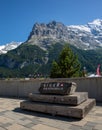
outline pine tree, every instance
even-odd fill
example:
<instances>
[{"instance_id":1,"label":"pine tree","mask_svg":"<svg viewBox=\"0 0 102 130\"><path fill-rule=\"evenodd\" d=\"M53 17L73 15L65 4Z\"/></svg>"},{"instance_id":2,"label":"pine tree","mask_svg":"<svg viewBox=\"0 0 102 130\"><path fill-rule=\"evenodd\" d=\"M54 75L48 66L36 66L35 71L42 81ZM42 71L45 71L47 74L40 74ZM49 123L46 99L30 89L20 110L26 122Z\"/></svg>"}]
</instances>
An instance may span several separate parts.
<instances>
[{"instance_id":1,"label":"pine tree","mask_svg":"<svg viewBox=\"0 0 102 130\"><path fill-rule=\"evenodd\" d=\"M60 70L59 66L56 61L53 61L52 66L50 77L55 78L59 77L61 73Z\"/></svg>"},{"instance_id":2,"label":"pine tree","mask_svg":"<svg viewBox=\"0 0 102 130\"><path fill-rule=\"evenodd\" d=\"M79 63L77 55L75 55L69 47L68 45L65 45L61 53L60 53L58 62L54 61L52 64L52 67L50 77L53 78L64 78L77 77L79 76L80 68L80 63Z\"/></svg>"}]
</instances>

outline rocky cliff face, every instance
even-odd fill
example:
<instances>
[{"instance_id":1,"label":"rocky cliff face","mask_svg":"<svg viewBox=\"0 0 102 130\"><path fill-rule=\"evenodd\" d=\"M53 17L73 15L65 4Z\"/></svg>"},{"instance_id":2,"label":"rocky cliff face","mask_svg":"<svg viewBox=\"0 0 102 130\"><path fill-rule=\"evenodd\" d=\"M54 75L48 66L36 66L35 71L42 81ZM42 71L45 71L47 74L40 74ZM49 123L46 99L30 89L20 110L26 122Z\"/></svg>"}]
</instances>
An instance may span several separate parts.
<instances>
[{"instance_id":1,"label":"rocky cliff face","mask_svg":"<svg viewBox=\"0 0 102 130\"><path fill-rule=\"evenodd\" d=\"M26 43L34 45L37 45L42 48L46 50L49 46L53 44L54 42L65 41L67 42L69 38L68 37L68 31L67 26L66 26L63 24L59 22L53 21L47 24L41 23L43 24L37 24L39 23L34 24L33 28L30 34Z\"/></svg>"},{"instance_id":2,"label":"rocky cliff face","mask_svg":"<svg viewBox=\"0 0 102 130\"><path fill-rule=\"evenodd\" d=\"M29 36L27 41L24 43L35 45L37 45L43 49L45 49L45 51L48 47L56 42L66 42L71 44L77 47L77 48L84 49L95 49L99 47L102 47L102 20L96 19L98 20L95 20L91 23L86 24L88 25L76 25L78 26L73 25L69 26L65 26L65 25L59 22L53 21L47 24L41 23L42 24L36 23L35 23Z\"/></svg>"},{"instance_id":3,"label":"rocky cliff face","mask_svg":"<svg viewBox=\"0 0 102 130\"><path fill-rule=\"evenodd\" d=\"M67 28L64 24L54 21L51 22L47 24L42 24L44 23L40 24L37 24L39 23L34 24L32 31L28 39L28 40L32 38L32 36L35 36L41 38L39 37L44 37L48 38L46 37L50 38L64 40L68 40L68 33L67 35L68 31Z\"/></svg>"}]
</instances>

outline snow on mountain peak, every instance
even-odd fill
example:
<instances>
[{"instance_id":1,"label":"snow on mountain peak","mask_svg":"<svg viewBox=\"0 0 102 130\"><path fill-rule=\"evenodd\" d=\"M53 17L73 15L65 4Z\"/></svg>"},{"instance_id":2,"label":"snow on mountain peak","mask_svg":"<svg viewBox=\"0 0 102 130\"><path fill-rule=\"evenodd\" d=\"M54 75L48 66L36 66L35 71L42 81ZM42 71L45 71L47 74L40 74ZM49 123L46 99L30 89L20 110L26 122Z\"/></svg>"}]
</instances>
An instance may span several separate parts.
<instances>
[{"instance_id":1,"label":"snow on mountain peak","mask_svg":"<svg viewBox=\"0 0 102 130\"><path fill-rule=\"evenodd\" d=\"M67 27L69 28L73 28L73 30L78 30L76 29L88 32L90 32L90 28L88 26L84 25L71 25Z\"/></svg>"},{"instance_id":2,"label":"snow on mountain peak","mask_svg":"<svg viewBox=\"0 0 102 130\"><path fill-rule=\"evenodd\" d=\"M4 54L8 52L8 51L16 48L23 42L14 42L13 40L13 42L5 44L6 45L1 45L0 48L0 54Z\"/></svg>"},{"instance_id":3,"label":"snow on mountain peak","mask_svg":"<svg viewBox=\"0 0 102 130\"><path fill-rule=\"evenodd\" d=\"M93 24L98 26L102 26L102 20L100 19L96 19L92 22L91 22L87 24Z\"/></svg>"},{"instance_id":4,"label":"snow on mountain peak","mask_svg":"<svg viewBox=\"0 0 102 130\"><path fill-rule=\"evenodd\" d=\"M0 51L1 50L5 48L5 45L1 45L0 47Z\"/></svg>"},{"instance_id":5,"label":"snow on mountain peak","mask_svg":"<svg viewBox=\"0 0 102 130\"><path fill-rule=\"evenodd\" d=\"M67 26L70 36L72 39L69 40L72 42L74 41L75 44L80 43L81 43L80 46L85 45L86 47L86 49L94 49L101 46L102 48L102 20L100 19L95 19L95 20L85 25L73 25Z\"/></svg>"},{"instance_id":6,"label":"snow on mountain peak","mask_svg":"<svg viewBox=\"0 0 102 130\"><path fill-rule=\"evenodd\" d=\"M73 29L71 30L77 31L78 30L87 32L91 33L91 30L94 29L98 30L102 29L102 20L100 19L95 19L94 21L87 23L89 24L83 25L72 25L68 26L67 25L68 29Z\"/></svg>"}]
</instances>

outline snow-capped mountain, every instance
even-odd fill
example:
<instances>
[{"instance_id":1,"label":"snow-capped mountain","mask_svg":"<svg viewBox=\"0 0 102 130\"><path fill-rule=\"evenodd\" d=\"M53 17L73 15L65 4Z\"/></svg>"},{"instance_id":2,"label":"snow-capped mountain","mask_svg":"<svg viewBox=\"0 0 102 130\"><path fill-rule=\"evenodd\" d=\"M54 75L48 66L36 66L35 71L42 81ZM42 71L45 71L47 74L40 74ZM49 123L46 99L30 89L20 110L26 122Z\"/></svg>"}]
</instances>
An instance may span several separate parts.
<instances>
[{"instance_id":1,"label":"snow-capped mountain","mask_svg":"<svg viewBox=\"0 0 102 130\"><path fill-rule=\"evenodd\" d=\"M10 42L12 43L8 43L4 45L1 45L0 48L0 54L4 54L11 50L16 48L20 45L21 45L22 42Z\"/></svg>"},{"instance_id":2,"label":"snow-capped mountain","mask_svg":"<svg viewBox=\"0 0 102 130\"><path fill-rule=\"evenodd\" d=\"M79 47L83 48L84 45L84 49L94 49L98 47L102 47L102 20L98 19L94 20L94 21L89 23L85 25L75 25L77 26L73 25L67 26L69 32L71 37L73 38L69 40L72 42L70 43L72 43L78 47L81 48ZM77 46L77 44L79 41L79 46Z\"/></svg>"},{"instance_id":3,"label":"snow-capped mountain","mask_svg":"<svg viewBox=\"0 0 102 130\"><path fill-rule=\"evenodd\" d=\"M12 51L9 51L9 53L0 56L0 71L0 76L3 77L26 77L30 75L36 74L38 73L46 75L50 73L51 68L50 68L53 61L54 60L58 60L59 55L62 50L65 43L69 43L75 46L70 46L73 52L78 55L78 59L80 60L81 66L81 70L83 70L84 65L87 69L87 72L90 72L95 73L97 65L98 64L102 65L102 20L97 19L85 25L73 25L67 26L62 23L54 21L51 22L47 24L43 23L39 24L39 23L34 24L34 25L30 34L27 40L28 41L26 41L22 43L24 45L20 45L19 43L12 42L14 43L7 44L3 46L0 46L1 49L0 49L2 53L6 53L9 50L13 49L17 47L19 47L12 52ZM84 51L81 49L85 49L89 51L85 51ZM95 50L90 51L90 49L95 49ZM96 49L97 48L101 48L100 49ZM80 48L81 50L77 49ZM35 45L37 46L32 46Z\"/></svg>"},{"instance_id":4,"label":"snow-capped mountain","mask_svg":"<svg viewBox=\"0 0 102 130\"><path fill-rule=\"evenodd\" d=\"M40 23L35 23L31 32L29 36L27 41L24 43L30 44L37 45L43 49L46 49L53 43L65 41L63 42L67 42L77 47L77 48L84 49L95 49L99 47L102 47L102 20L98 19L95 20L85 25L73 25L67 26L59 22L53 21L47 24L43 23L39 24Z\"/></svg>"},{"instance_id":5,"label":"snow-capped mountain","mask_svg":"<svg viewBox=\"0 0 102 130\"><path fill-rule=\"evenodd\" d=\"M43 23L39 24L40 23L35 23L29 36L28 39L24 44L29 44L36 45L45 50L50 46L55 43L58 42L62 43L65 42L69 43L77 47L78 48L86 50L95 49L101 47L102 47L102 21L101 19L97 19L92 22L87 23L89 24L83 25L73 25L67 26L60 22L53 21L47 24ZM5 45L1 45L0 48L0 54L2 54L6 53L10 50L17 48L22 42L12 42Z\"/></svg>"}]
</instances>

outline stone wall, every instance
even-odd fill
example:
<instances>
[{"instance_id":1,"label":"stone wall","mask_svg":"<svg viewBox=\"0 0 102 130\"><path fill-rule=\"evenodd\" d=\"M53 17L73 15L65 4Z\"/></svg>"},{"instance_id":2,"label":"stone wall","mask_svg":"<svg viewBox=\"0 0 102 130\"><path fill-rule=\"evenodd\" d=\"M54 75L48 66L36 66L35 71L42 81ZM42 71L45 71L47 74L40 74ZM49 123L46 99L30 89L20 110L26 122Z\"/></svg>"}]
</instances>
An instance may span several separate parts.
<instances>
[{"instance_id":1,"label":"stone wall","mask_svg":"<svg viewBox=\"0 0 102 130\"><path fill-rule=\"evenodd\" d=\"M94 98L98 101L101 101L102 103L102 77L96 77L92 78L69 78L53 79L14 79L4 80L0 80L0 97L18 97L16 98L24 97L28 97L28 94L31 93L39 93L38 89L39 89L41 83L43 82L60 81L72 81L76 83L77 85L77 90L75 91L84 92L88 92L89 98Z\"/></svg>"}]
</instances>

